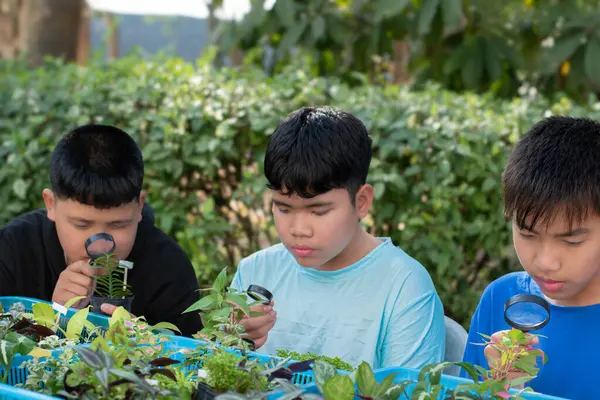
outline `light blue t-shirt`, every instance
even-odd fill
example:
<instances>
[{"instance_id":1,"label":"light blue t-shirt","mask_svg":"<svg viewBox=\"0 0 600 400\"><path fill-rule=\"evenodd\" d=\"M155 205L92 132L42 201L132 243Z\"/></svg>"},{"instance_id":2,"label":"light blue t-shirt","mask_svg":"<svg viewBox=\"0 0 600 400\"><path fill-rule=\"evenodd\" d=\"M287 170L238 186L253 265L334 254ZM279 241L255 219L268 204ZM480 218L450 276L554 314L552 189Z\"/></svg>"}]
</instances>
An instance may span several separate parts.
<instances>
[{"instance_id":1,"label":"light blue t-shirt","mask_svg":"<svg viewBox=\"0 0 600 400\"><path fill-rule=\"evenodd\" d=\"M257 352L273 355L280 349L341 358L355 367L364 360L376 368L395 366L418 368L430 363L443 361L445 346L445 333L443 307L428 273L422 265L393 244L389 238L382 238L382 243L357 263L337 271L323 271L305 268L298 264L293 256L281 243L262 250L242 260L231 286L244 291L252 284L261 285L272 292L278 317L265 345Z\"/></svg>"}]
</instances>

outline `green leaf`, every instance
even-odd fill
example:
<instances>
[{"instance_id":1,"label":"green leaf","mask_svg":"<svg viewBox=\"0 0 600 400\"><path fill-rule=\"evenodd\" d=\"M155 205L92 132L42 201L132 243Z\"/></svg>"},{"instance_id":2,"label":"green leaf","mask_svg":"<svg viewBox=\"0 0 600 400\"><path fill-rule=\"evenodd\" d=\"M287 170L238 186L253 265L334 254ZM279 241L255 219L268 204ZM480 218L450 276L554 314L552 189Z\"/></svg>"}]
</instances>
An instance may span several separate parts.
<instances>
[{"instance_id":1,"label":"green leaf","mask_svg":"<svg viewBox=\"0 0 600 400\"><path fill-rule=\"evenodd\" d=\"M558 38L555 42L554 46L547 50L545 56L544 65L541 66L542 71L547 74L553 74L562 64L564 62L570 58L581 44L582 34L578 33Z\"/></svg>"},{"instance_id":2,"label":"green leaf","mask_svg":"<svg viewBox=\"0 0 600 400\"><path fill-rule=\"evenodd\" d=\"M81 334L85 325L85 320L86 322L89 312L89 308L86 307L80 310L73 315L70 319L67 325L66 333L66 337L70 339L77 339Z\"/></svg>"},{"instance_id":3,"label":"green leaf","mask_svg":"<svg viewBox=\"0 0 600 400\"><path fill-rule=\"evenodd\" d=\"M126 321L131 319L131 315L130 314L123 306L118 306L115 310L109 319L109 326L113 326L117 321Z\"/></svg>"},{"instance_id":4,"label":"green leaf","mask_svg":"<svg viewBox=\"0 0 600 400\"><path fill-rule=\"evenodd\" d=\"M385 184L382 182L378 182L374 184L374 198L377 199L381 199L385 192Z\"/></svg>"},{"instance_id":5,"label":"green leaf","mask_svg":"<svg viewBox=\"0 0 600 400\"><path fill-rule=\"evenodd\" d=\"M326 28L325 23L326 25L325 20L322 16L318 15L315 19L311 26L311 32L313 41L316 42L325 34L325 30Z\"/></svg>"},{"instance_id":6,"label":"green leaf","mask_svg":"<svg viewBox=\"0 0 600 400\"><path fill-rule=\"evenodd\" d=\"M385 395L389 390L389 389L393 387L393 383L397 375L397 373L392 373L385 377L380 384L379 384L374 392L373 397L378 398Z\"/></svg>"},{"instance_id":7,"label":"green leaf","mask_svg":"<svg viewBox=\"0 0 600 400\"><path fill-rule=\"evenodd\" d=\"M511 380L510 383L511 387L517 387L521 386L535 378L535 376L524 376Z\"/></svg>"},{"instance_id":8,"label":"green leaf","mask_svg":"<svg viewBox=\"0 0 600 400\"><path fill-rule=\"evenodd\" d=\"M480 38L476 38L470 45L470 49L468 53L468 57L461 71L461 76L464 84L467 89L474 89L478 87L481 82L483 71L483 54L480 44Z\"/></svg>"},{"instance_id":9,"label":"green leaf","mask_svg":"<svg viewBox=\"0 0 600 400\"><path fill-rule=\"evenodd\" d=\"M440 0L424 0L421 7L419 11L418 30L419 35L427 35L430 31L431 25L434 18L440 2Z\"/></svg>"},{"instance_id":10,"label":"green leaf","mask_svg":"<svg viewBox=\"0 0 600 400\"><path fill-rule=\"evenodd\" d=\"M225 299L237 305L243 310L245 314L249 315L250 313L250 307L248 303L247 304L247 299L242 295L230 293L226 295Z\"/></svg>"},{"instance_id":11,"label":"green leaf","mask_svg":"<svg viewBox=\"0 0 600 400\"><path fill-rule=\"evenodd\" d=\"M86 296L79 296L72 298L66 302L65 301L64 307L68 309L72 307L75 303L86 298Z\"/></svg>"},{"instance_id":12,"label":"green leaf","mask_svg":"<svg viewBox=\"0 0 600 400\"><path fill-rule=\"evenodd\" d=\"M302 19L291 26L287 29L282 38L278 49L279 53L283 54L292 48L297 45L300 38L308 25L306 19Z\"/></svg>"},{"instance_id":13,"label":"green leaf","mask_svg":"<svg viewBox=\"0 0 600 400\"><path fill-rule=\"evenodd\" d=\"M377 23L383 19L396 17L407 7L411 0L379 0L375 6L375 14L374 18Z\"/></svg>"},{"instance_id":14,"label":"green leaf","mask_svg":"<svg viewBox=\"0 0 600 400\"><path fill-rule=\"evenodd\" d=\"M32 305L34 320L38 323L51 329L55 324L55 314L53 309L51 305L46 303L36 303Z\"/></svg>"},{"instance_id":15,"label":"green leaf","mask_svg":"<svg viewBox=\"0 0 600 400\"><path fill-rule=\"evenodd\" d=\"M231 307L223 307L225 308L218 309L209 313L208 315L209 319L214 319L212 320L227 318L230 316L231 312Z\"/></svg>"},{"instance_id":16,"label":"green leaf","mask_svg":"<svg viewBox=\"0 0 600 400\"><path fill-rule=\"evenodd\" d=\"M377 382L375 378L374 374L369 364L363 361L359 365L357 369L356 380L360 394L367 396L372 396L377 386Z\"/></svg>"},{"instance_id":17,"label":"green leaf","mask_svg":"<svg viewBox=\"0 0 600 400\"><path fill-rule=\"evenodd\" d=\"M313 367L315 383L322 393L324 384L336 375L336 370L333 366L326 362L321 360L315 360Z\"/></svg>"},{"instance_id":18,"label":"green leaf","mask_svg":"<svg viewBox=\"0 0 600 400\"><path fill-rule=\"evenodd\" d=\"M214 297L211 295L207 295L196 302L187 308L183 313L186 313L195 311L208 309L212 308L215 304Z\"/></svg>"},{"instance_id":19,"label":"green leaf","mask_svg":"<svg viewBox=\"0 0 600 400\"><path fill-rule=\"evenodd\" d=\"M221 271L217 277L213 284L213 290L217 293L222 293L225 289L227 282L227 269L226 267L221 270Z\"/></svg>"},{"instance_id":20,"label":"green leaf","mask_svg":"<svg viewBox=\"0 0 600 400\"><path fill-rule=\"evenodd\" d=\"M167 322L160 322L152 326L151 330L167 329L172 331L181 333L181 332L177 326L171 323Z\"/></svg>"},{"instance_id":21,"label":"green leaf","mask_svg":"<svg viewBox=\"0 0 600 400\"><path fill-rule=\"evenodd\" d=\"M273 6L274 11L282 24L288 29L295 24L295 4L293 0L277 0Z\"/></svg>"},{"instance_id":22,"label":"green leaf","mask_svg":"<svg viewBox=\"0 0 600 400\"><path fill-rule=\"evenodd\" d=\"M402 394L406 394L405 390L412 384L416 382L412 380L406 380L398 384L391 387L386 391L382 397L382 400L397 400L401 398L408 398Z\"/></svg>"},{"instance_id":23,"label":"green leaf","mask_svg":"<svg viewBox=\"0 0 600 400\"><path fill-rule=\"evenodd\" d=\"M465 362L458 362L454 364L464 369L469 375L471 379L475 382L477 382L479 378L479 376L476 369L472 364Z\"/></svg>"},{"instance_id":24,"label":"green leaf","mask_svg":"<svg viewBox=\"0 0 600 400\"><path fill-rule=\"evenodd\" d=\"M30 183L27 182L20 178L17 178L13 183L12 189L16 196L20 199L26 199L27 193Z\"/></svg>"},{"instance_id":25,"label":"green leaf","mask_svg":"<svg viewBox=\"0 0 600 400\"><path fill-rule=\"evenodd\" d=\"M488 74L489 79L492 81L496 81L500 79L502 74L502 61L498 55L498 50L496 49L492 40L484 40L482 45L484 53L485 62L485 66Z\"/></svg>"},{"instance_id":26,"label":"green leaf","mask_svg":"<svg viewBox=\"0 0 600 400\"><path fill-rule=\"evenodd\" d=\"M585 49L584 64L584 70L587 77L595 86L600 86L600 38L594 36L589 40Z\"/></svg>"},{"instance_id":27,"label":"green leaf","mask_svg":"<svg viewBox=\"0 0 600 400\"><path fill-rule=\"evenodd\" d=\"M12 362L15 356L19 354L24 356L29 354L35 347L35 342L27 337L15 332L10 332L5 335L4 340L0 340L0 366L6 368L4 379L3 377L4 382L8 376L8 371L10 370Z\"/></svg>"},{"instance_id":28,"label":"green leaf","mask_svg":"<svg viewBox=\"0 0 600 400\"><path fill-rule=\"evenodd\" d=\"M443 71L444 75L450 75L459 69L464 64L465 60L469 55L469 51L470 49L468 45L462 44L458 49L454 50L450 56L445 60L443 67Z\"/></svg>"},{"instance_id":29,"label":"green leaf","mask_svg":"<svg viewBox=\"0 0 600 400\"><path fill-rule=\"evenodd\" d=\"M444 26L444 30L446 33L454 31L459 25L461 21L462 11L462 0L441 0L442 13Z\"/></svg>"},{"instance_id":30,"label":"green leaf","mask_svg":"<svg viewBox=\"0 0 600 400\"><path fill-rule=\"evenodd\" d=\"M324 383L323 388L323 394L326 400L353 400L355 396L354 395L354 385L350 377L346 375L336 375Z\"/></svg>"}]
</instances>

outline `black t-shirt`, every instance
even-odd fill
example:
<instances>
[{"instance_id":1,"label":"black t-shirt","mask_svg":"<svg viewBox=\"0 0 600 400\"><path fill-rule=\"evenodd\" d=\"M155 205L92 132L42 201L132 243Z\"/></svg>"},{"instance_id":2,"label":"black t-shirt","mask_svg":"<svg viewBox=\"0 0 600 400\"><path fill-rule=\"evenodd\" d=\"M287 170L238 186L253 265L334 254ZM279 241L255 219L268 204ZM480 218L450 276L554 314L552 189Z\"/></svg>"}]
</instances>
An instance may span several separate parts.
<instances>
[{"instance_id":1,"label":"black t-shirt","mask_svg":"<svg viewBox=\"0 0 600 400\"><path fill-rule=\"evenodd\" d=\"M145 205L142 214L143 218L138 227L135 243L127 260L133 262L133 269L128 272L128 281L135 296L132 305L132 313L137 316L144 316L150 324L164 321L174 323L186 337L203 329L198 312L182 314L185 309L199 299L197 279L192 265L182 248L170 237L154 226L154 218L150 208ZM47 218L45 209L30 212L13 219L0 229L0 296L24 296L50 301L60 274L66 267L65 256L57 235L55 223Z\"/></svg>"}]
</instances>

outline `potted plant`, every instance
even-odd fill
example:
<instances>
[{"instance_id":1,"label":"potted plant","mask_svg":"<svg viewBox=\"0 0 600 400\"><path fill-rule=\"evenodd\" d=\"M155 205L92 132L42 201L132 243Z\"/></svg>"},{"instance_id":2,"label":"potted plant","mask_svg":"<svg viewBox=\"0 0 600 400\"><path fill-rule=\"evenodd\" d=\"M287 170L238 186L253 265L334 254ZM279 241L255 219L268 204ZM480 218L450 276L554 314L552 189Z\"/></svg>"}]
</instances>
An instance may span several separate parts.
<instances>
[{"instance_id":1,"label":"potted plant","mask_svg":"<svg viewBox=\"0 0 600 400\"><path fill-rule=\"evenodd\" d=\"M99 269L103 272L96 277L96 286L93 294L90 299L91 311L95 313L103 313L100 306L105 303L123 307L129 312L131 312L132 303L134 298L131 286L127 282L127 276L128 266L121 266L121 262L117 260L113 253L107 253L91 260L90 265L93 268Z\"/></svg>"}]
</instances>

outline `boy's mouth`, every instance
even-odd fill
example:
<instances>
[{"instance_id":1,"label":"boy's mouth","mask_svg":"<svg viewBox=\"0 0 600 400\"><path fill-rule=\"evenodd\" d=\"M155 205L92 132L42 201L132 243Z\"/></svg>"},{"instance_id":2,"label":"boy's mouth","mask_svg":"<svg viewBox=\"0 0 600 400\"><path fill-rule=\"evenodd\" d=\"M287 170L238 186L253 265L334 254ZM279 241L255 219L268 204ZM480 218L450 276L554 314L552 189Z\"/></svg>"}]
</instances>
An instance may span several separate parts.
<instances>
[{"instance_id":1,"label":"boy's mouth","mask_svg":"<svg viewBox=\"0 0 600 400\"><path fill-rule=\"evenodd\" d=\"M305 246L292 246L291 251L296 255L300 257L306 257L311 255L315 250L312 248Z\"/></svg>"},{"instance_id":2,"label":"boy's mouth","mask_svg":"<svg viewBox=\"0 0 600 400\"><path fill-rule=\"evenodd\" d=\"M565 282L563 281L558 281L536 277L535 279L538 284L544 293L545 292L556 292L560 290L564 286Z\"/></svg>"}]
</instances>

